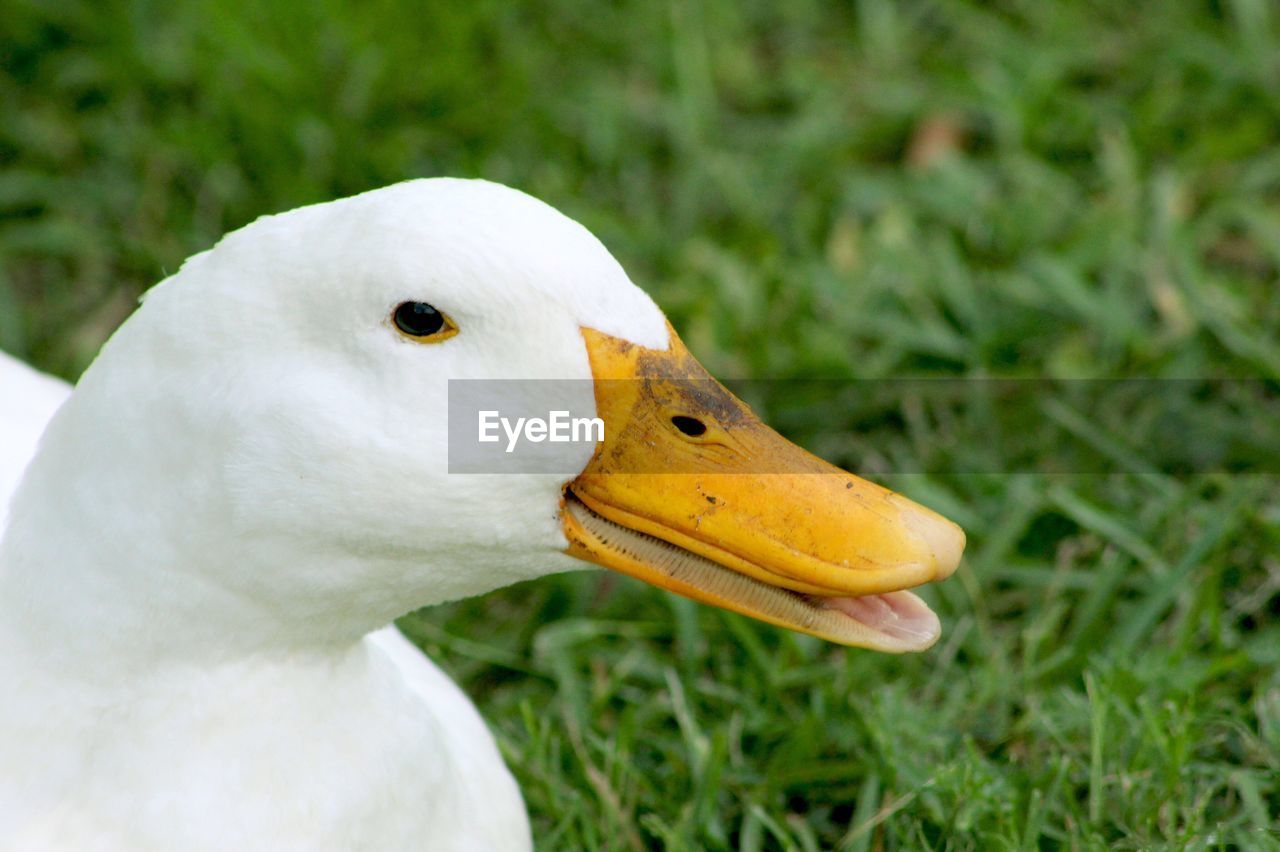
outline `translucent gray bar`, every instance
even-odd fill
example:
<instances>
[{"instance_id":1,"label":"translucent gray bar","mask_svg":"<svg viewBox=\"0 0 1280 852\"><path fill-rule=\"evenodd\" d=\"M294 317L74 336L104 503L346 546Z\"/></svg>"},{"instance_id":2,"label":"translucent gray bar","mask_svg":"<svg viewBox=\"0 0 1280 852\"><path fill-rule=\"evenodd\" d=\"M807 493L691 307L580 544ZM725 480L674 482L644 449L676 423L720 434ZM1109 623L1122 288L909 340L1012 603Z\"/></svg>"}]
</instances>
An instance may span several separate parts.
<instances>
[{"instance_id":1,"label":"translucent gray bar","mask_svg":"<svg viewBox=\"0 0 1280 852\"><path fill-rule=\"evenodd\" d=\"M849 470L868 473L1049 473L1072 474L1145 473L1184 475L1199 473L1280 473L1280 384L1266 379L1128 379L1064 380L1042 379L753 380L724 383L771 426L806 448ZM512 424L521 417L546 419L553 410L572 418L594 418L594 395L605 387L589 380L450 381L449 456L450 472L576 474L588 462L596 442L517 441L508 453L509 440L482 443L477 440L479 411L499 411ZM687 456L657 452L634 458L632 473L690 473ZM771 457L747 459L746 473L786 473ZM705 411L645 411L665 423L673 415L708 416ZM626 424L605 424L606 430L625 428Z\"/></svg>"}]
</instances>

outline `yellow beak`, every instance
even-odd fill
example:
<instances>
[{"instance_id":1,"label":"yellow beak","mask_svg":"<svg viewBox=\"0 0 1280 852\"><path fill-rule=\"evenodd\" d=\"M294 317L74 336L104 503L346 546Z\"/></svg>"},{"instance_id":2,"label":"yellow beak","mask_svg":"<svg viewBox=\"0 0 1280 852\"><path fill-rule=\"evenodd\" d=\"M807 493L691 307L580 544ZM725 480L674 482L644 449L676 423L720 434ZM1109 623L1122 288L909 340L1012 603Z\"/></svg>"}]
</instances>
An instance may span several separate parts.
<instances>
[{"instance_id":1,"label":"yellow beak","mask_svg":"<svg viewBox=\"0 0 1280 852\"><path fill-rule=\"evenodd\" d=\"M595 383L597 414L604 422L604 438L585 470L567 486L562 520L570 555L625 573L687 597L843 644L890 652L921 651L933 644L940 634L938 618L908 588L949 576L957 567L965 542L964 532L952 522L899 495L832 466L782 438L706 372L673 332L667 351L650 350L587 328L583 331Z\"/></svg>"}]
</instances>

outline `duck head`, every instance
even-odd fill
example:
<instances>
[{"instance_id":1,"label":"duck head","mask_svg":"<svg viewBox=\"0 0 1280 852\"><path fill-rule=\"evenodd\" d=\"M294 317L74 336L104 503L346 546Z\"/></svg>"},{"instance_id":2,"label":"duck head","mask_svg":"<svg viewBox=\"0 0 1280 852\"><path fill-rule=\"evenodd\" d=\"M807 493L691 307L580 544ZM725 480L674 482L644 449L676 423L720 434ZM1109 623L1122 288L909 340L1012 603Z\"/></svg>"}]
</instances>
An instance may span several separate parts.
<instances>
[{"instance_id":1,"label":"duck head","mask_svg":"<svg viewBox=\"0 0 1280 852\"><path fill-rule=\"evenodd\" d=\"M418 180L260 220L230 235L152 290L104 349L53 423L13 505L8 549L22 551L23 530L48 529L55 519L35 517L55 504L64 519L63 559L99 600L144 599L148 613L180 613L187 633L230 631L246 636L359 636L412 609L595 563L701 601L845 644L896 652L927 648L939 635L938 619L907 589L951 574L965 544L960 528L924 507L817 459L772 432L695 361L657 308L591 233L543 203L512 189L481 181ZM548 445L554 468L493 474L450 471L450 382L514 380L523 405L567 405L601 420L603 439ZM565 400L539 400L551 388Z\"/></svg>"}]
</instances>

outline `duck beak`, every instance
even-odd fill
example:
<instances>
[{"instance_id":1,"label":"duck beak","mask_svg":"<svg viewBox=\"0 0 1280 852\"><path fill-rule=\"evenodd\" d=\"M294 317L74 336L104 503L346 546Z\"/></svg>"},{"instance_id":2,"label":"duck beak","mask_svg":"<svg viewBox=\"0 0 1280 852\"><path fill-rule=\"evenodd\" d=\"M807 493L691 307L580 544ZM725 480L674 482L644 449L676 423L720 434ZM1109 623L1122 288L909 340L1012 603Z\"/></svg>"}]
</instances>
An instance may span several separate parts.
<instances>
[{"instance_id":1,"label":"duck beak","mask_svg":"<svg viewBox=\"0 0 1280 852\"><path fill-rule=\"evenodd\" d=\"M562 522L571 555L632 576L690 598L845 645L890 652L921 651L932 645L941 634L937 616L907 588L948 577L957 568L966 540L959 526L910 500L822 461L770 430L691 356L673 330L667 351L650 350L587 328L583 331L595 383L597 414L604 422L604 437L584 471L566 486Z\"/></svg>"}]
</instances>

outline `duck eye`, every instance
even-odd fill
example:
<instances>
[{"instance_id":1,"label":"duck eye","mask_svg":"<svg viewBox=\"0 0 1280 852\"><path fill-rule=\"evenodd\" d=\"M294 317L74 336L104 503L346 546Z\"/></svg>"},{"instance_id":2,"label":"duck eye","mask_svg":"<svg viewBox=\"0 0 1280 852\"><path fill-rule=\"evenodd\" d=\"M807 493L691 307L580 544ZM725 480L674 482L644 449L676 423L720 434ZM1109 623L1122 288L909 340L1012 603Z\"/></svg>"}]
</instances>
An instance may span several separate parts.
<instances>
[{"instance_id":1,"label":"duck eye","mask_svg":"<svg viewBox=\"0 0 1280 852\"><path fill-rule=\"evenodd\" d=\"M457 326L444 314L431 305L423 302L403 302L393 310L392 319L396 327L402 334L419 342L438 342L452 336L458 332Z\"/></svg>"}]
</instances>

